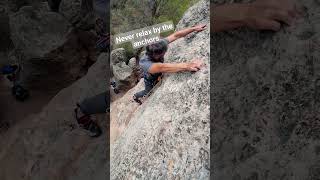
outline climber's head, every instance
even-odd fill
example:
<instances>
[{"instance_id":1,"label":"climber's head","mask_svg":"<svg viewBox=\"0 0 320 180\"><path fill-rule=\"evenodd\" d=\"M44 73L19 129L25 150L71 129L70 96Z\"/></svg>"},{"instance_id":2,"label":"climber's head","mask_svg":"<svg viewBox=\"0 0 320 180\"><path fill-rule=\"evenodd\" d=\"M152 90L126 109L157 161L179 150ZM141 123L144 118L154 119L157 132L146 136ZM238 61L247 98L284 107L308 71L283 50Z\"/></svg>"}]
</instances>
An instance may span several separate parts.
<instances>
[{"instance_id":1,"label":"climber's head","mask_svg":"<svg viewBox=\"0 0 320 180\"><path fill-rule=\"evenodd\" d=\"M157 61L163 58L166 52L168 47L166 42L162 40L158 41L148 45L146 48L146 54L150 57L152 58L150 59Z\"/></svg>"}]
</instances>

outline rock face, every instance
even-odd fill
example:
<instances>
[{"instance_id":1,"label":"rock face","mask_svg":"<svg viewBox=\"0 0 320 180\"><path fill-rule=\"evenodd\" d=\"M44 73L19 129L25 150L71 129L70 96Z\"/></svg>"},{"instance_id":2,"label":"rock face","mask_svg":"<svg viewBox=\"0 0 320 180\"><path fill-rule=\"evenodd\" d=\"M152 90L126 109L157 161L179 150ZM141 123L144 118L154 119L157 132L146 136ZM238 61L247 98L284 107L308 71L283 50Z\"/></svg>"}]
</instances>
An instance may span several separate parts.
<instances>
[{"instance_id":1,"label":"rock face","mask_svg":"<svg viewBox=\"0 0 320 180\"><path fill-rule=\"evenodd\" d=\"M134 57L130 59L128 63L128 66L132 68L132 69L136 67L137 66L138 66L136 58L134 58Z\"/></svg>"},{"instance_id":2,"label":"rock face","mask_svg":"<svg viewBox=\"0 0 320 180\"><path fill-rule=\"evenodd\" d=\"M133 72L132 68L124 63L124 62L120 63L117 63L117 64L113 66L113 74L116 79L120 81L129 81L129 79Z\"/></svg>"},{"instance_id":3,"label":"rock face","mask_svg":"<svg viewBox=\"0 0 320 180\"><path fill-rule=\"evenodd\" d=\"M95 139L91 139L81 130L77 127L77 123L73 116L73 110L75 103L80 101L85 98L90 97L99 93L106 91L107 83L106 71L109 54L102 54L94 65L89 69L88 74L67 88L58 93L42 111L41 113L27 118L8 131L1 138L0 143L1 147L0 152L0 179L3 180L45 180L55 180L59 179L70 180L84 180L93 179L102 180L106 179L107 160L106 151L107 144L105 135ZM102 127L106 126L105 115L96 116ZM105 134L105 128L102 129Z\"/></svg>"},{"instance_id":4,"label":"rock face","mask_svg":"<svg viewBox=\"0 0 320 180\"><path fill-rule=\"evenodd\" d=\"M4 4L0 4L0 35L1 33L0 40L0 51L5 51L11 48L12 48L12 42L10 38L10 34L9 17L7 8Z\"/></svg>"},{"instance_id":5,"label":"rock face","mask_svg":"<svg viewBox=\"0 0 320 180\"><path fill-rule=\"evenodd\" d=\"M48 9L43 8L37 9L31 6L26 6L22 8L18 12L11 15L10 18L11 38L16 48L21 50L23 52L27 59L44 57L44 55L57 48L66 42L69 29L70 25L66 19L62 16L58 14L53 12L49 12Z\"/></svg>"},{"instance_id":6,"label":"rock face","mask_svg":"<svg viewBox=\"0 0 320 180\"><path fill-rule=\"evenodd\" d=\"M116 64L120 62L125 62L127 61L125 49L123 48L120 48L112 50L111 55L111 62L112 64Z\"/></svg>"},{"instance_id":7,"label":"rock face","mask_svg":"<svg viewBox=\"0 0 320 180\"><path fill-rule=\"evenodd\" d=\"M212 137L211 142L212 175L212 179L226 180L233 179L281 179L288 180L292 179L311 180L319 179L320 161L319 155L320 143L320 90L320 20L320 4L316 1L302 0L298 2L304 7L304 17L291 27L285 27L278 33L250 31L246 29L224 33L212 34L211 40L212 44L211 52L212 56L211 95L211 126Z\"/></svg>"},{"instance_id":8,"label":"rock face","mask_svg":"<svg viewBox=\"0 0 320 180\"><path fill-rule=\"evenodd\" d=\"M126 53L124 48L118 48L111 51L111 53L110 69L111 69L112 76L114 76L113 73L113 66L117 64L118 63L127 61L126 60Z\"/></svg>"},{"instance_id":9,"label":"rock face","mask_svg":"<svg viewBox=\"0 0 320 180\"><path fill-rule=\"evenodd\" d=\"M9 18L9 14L7 4L6 6L5 2L0 2L0 35L1 33L0 40L0 68L8 63L8 51L13 48L13 44L10 38L10 33Z\"/></svg>"},{"instance_id":10,"label":"rock face","mask_svg":"<svg viewBox=\"0 0 320 180\"><path fill-rule=\"evenodd\" d=\"M139 77L137 77L135 69L134 69L127 65L123 62L121 62L121 63L114 64L112 68L114 79L116 80L117 88L121 91L125 91L131 88L136 85L137 79Z\"/></svg>"},{"instance_id":11,"label":"rock face","mask_svg":"<svg viewBox=\"0 0 320 180\"><path fill-rule=\"evenodd\" d=\"M93 28L94 28L96 14L98 16L100 15L95 11L94 7L95 3L93 3L97 0L61 0L61 2L59 8L59 13L60 13L75 27L85 30L89 30ZM104 10L102 11L106 13L106 8L107 8L106 4L102 4L101 3L102 9L104 5ZM107 18L106 16L103 17Z\"/></svg>"},{"instance_id":12,"label":"rock face","mask_svg":"<svg viewBox=\"0 0 320 180\"><path fill-rule=\"evenodd\" d=\"M80 17L81 4L81 0L62 0L59 7L59 11L62 15L68 19L70 23L74 24L78 22Z\"/></svg>"},{"instance_id":13,"label":"rock face","mask_svg":"<svg viewBox=\"0 0 320 180\"><path fill-rule=\"evenodd\" d=\"M127 60L125 49L123 48L117 48L119 49L114 49L111 53L111 64L112 75L117 84L117 88L122 91L126 91L136 85L136 83L139 77L137 74L137 69L131 66L133 64L130 64L128 58Z\"/></svg>"},{"instance_id":14,"label":"rock face","mask_svg":"<svg viewBox=\"0 0 320 180\"><path fill-rule=\"evenodd\" d=\"M182 62L189 61L194 58L202 58L207 66L195 74L185 73L180 73L167 75L163 80L162 84L146 101L133 112L129 109L127 113L133 113L132 117L128 120L122 121L120 116L110 121L120 126L127 122L122 134L112 143L110 148L111 156L110 167L111 179L209 179L209 143L210 139L209 128L209 27L207 30L178 40L169 45L169 49L165 59L171 62ZM209 1L201 1L187 11L177 27L177 29L195 25L199 23L209 23ZM121 112L117 107L112 104L111 111L111 117L113 112ZM117 101L127 101L128 106L131 106L128 99L120 99ZM200 18L195 20L193 17ZM125 116L129 115L123 112Z\"/></svg>"},{"instance_id":15,"label":"rock face","mask_svg":"<svg viewBox=\"0 0 320 180\"><path fill-rule=\"evenodd\" d=\"M110 142L114 142L123 132L127 126L133 116L135 112L139 107L138 103L132 101L132 98L135 93L143 89L144 85L143 78L135 87L131 89L124 95L119 99L112 103L110 117L112 120L110 124Z\"/></svg>"},{"instance_id":16,"label":"rock face","mask_svg":"<svg viewBox=\"0 0 320 180\"><path fill-rule=\"evenodd\" d=\"M97 60L97 51L95 48L95 43L97 39L96 35L89 31L85 31L71 28L71 24L61 15L54 12L50 12L46 2L37 8L30 6L23 7L17 12L11 15L10 16L10 20L11 36L15 49L13 54L17 56L15 62L19 62L23 67L21 78L21 82L30 89L59 88L65 87L81 77L86 73L88 68Z\"/></svg>"},{"instance_id":17,"label":"rock face","mask_svg":"<svg viewBox=\"0 0 320 180\"><path fill-rule=\"evenodd\" d=\"M10 11L15 12L17 12L21 7L26 6L35 5L41 2L46 1L44 0L3 0L7 2L8 6Z\"/></svg>"}]
</instances>

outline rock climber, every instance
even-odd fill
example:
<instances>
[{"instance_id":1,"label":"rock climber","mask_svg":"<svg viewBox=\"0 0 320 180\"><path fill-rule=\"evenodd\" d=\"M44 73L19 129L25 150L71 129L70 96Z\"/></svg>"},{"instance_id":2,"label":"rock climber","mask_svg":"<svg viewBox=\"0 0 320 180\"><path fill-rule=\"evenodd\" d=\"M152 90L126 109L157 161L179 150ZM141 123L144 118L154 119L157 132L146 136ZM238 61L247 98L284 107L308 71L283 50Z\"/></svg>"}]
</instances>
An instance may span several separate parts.
<instances>
[{"instance_id":1,"label":"rock climber","mask_svg":"<svg viewBox=\"0 0 320 180\"><path fill-rule=\"evenodd\" d=\"M210 7L213 14L211 21L211 32L219 32L233 29L241 27L247 27L260 30L271 30L276 31L280 30L282 22L288 25L293 23L294 18L299 17L300 11L298 11L294 3L290 0L257 0L251 3L247 3L243 4L237 3L215 6ZM139 65L143 68L145 84L145 90L137 93L133 97L136 102L141 103L140 98L146 95L153 87L157 82L162 73L170 72L189 71L198 71L203 64L201 60L194 60L189 63L164 63L163 58L169 44L179 38L183 37L192 32L198 32L202 31L207 27L204 25L199 25L197 26L178 31L156 43L151 44L146 47L146 55L140 59ZM80 103L79 102L77 110L81 117L77 118L79 123L80 124L91 133L91 136L97 136L101 134L101 130L99 128L90 118L90 114L101 113L110 108L109 94L105 92L94 97L86 99Z\"/></svg>"},{"instance_id":2,"label":"rock climber","mask_svg":"<svg viewBox=\"0 0 320 180\"><path fill-rule=\"evenodd\" d=\"M163 73L174 73L184 71L198 71L203 65L203 60L195 59L190 62L182 63L164 63L164 56L168 48L168 44L193 32L200 32L206 29L206 25L198 25L196 26L177 31L167 37L156 42L150 44L146 46L146 54L140 59L139 64L143 71L143 75L145 87L145 89L141 91L134 94L133 99L136 103L142 104L141 98L148 95L149 93L159 81Z\"/></svg>"},{"instance_id":3,"label":"rock climber","mask_svg":"<svg viewBox=\"0 0 320 180\"><path fill-rule=\"evenodd\" d=\"M110 106L110 101L109 92L105 92L101 93L92 97L84 99L84 100L79 103L77 103L77 107L75 110L75 116L79 125L84 129L87 130L88 135L92 137L97 137L101 135L102 131L98 124L91 119L91 115L105 113L110 110L108 110Z\"/></svg>"}]
</instances>

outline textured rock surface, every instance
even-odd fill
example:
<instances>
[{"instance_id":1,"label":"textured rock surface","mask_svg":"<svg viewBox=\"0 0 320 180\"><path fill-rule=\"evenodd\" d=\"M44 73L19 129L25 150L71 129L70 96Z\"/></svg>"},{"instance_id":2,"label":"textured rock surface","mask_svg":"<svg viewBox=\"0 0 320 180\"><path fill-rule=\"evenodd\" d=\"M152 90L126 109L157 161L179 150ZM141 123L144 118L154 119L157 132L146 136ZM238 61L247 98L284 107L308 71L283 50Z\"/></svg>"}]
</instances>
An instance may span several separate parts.
<instances>
[{"instance_id":1,"label":"textured rock surface","mask_svg":"<svg viewBox=\"0 0 320 180\"><path fill-rule=\"evenodd\" d=\"M14 12L18 11L21 7L26 6L35 5L40 3L41 2L46 1L44 0L4 0L2 1L6 1L7 4L10 11Z\"/></svg>"},{"instance_id":2,"label":"textured rock surface","mask_svg":"<svg viewBox=\"0 0 320 180\"><path fill-rule=\"evenodd\" d=\"M208 66L194 74L186 73L171 74L165 77L161 85L134 113L127 126L122 133L110 147L111 155L111 179L176 179L209 179L209 82L209 28L201 33L192 34L169 45L169 50L164 60L170 62L180 62L189 61L194 58L202 58ZM190 8L177 27L180 28L197 24L209 22L209 1L202 1ZM111 107L111 113L116 112ZM121 118L111 120L116 121ZM128 106L132 105L128 102Z\"/></svg>"},{"instance_id":3,"label":"textured rock surface","mask_svg":"<svg viewBox=\"0 0 320 180\"><path fill-rule=\"evenodd\" d=\"M134 57L130 59L128 63L128 66L132 68L132 69L136 67L137 66L136 61L136 57L135 59Z\"/></svg>"},{"instance_id":4,"label":"textured rock surface","mask_svg":"<svg viewBox=\"0 0 320 180\"><path fill-rule=\"evenodd\" d=\"M132 68L124 63L124 62L120 63L117 63L117 64L113 66L113 74L116 79L120 81L127 81L130 77L133 72Z\"/></svg>"},{"instance_id":5,"label":"textured rock surface","mask_svg":"<svg viewBox=\"0 0 320 180\"><path fill-rule=\"evenodd\" d=\"M9 21L8 10L5 4L0 3L0 35L1 33L0 40L0 51L5 51L11 48L12 48L12 42L10 38L10 30Z\"/></svg>"},{"instance_id":6,"label":"textured rock surface","mask_svg":"<svg viewBox=\"0 0 320 180\"><path fill-rule=\"evenodd\" d=\"M95 21L96 15L101 15L96 13L97 9L95 9L95 4L96 0L61 0L59 8L59 13L60 13L65 17L66 17L71 24L75 27L79 28L83 30L89 30L94 28ZM99 4L104 10L101 11L104 12L104 18L107 18L105 13L107 8L106 2L101 4Z\"/></svg>"},{"instance_id":7,"label":"textured rock surface","mask_svg":"<svg viewBox=\"0 0 320 180\"><path fill-rule=\"evenodd\" d=\"M73 116L73 110L75 103L85 98L93 96L106 90L106 85L107 79L106 75L107 63L109 56L108 54L102 54L94 65L89 70L88 74L67 88L58 93L42 111L42 113L27 118L0 137L0 179L3 180L55 180L60 179L67 180L86 180L90 179L105 180L108 167L106 153L106 140L105 131L100 138L93 139L89 138L83 131L79 129ZM101 115L96 117L102 127L106 126L105 115ZM102 128L104 132L106 128Z\"/></svg>"},{"instance_id":8,"label":"textured rock surface","mask_svg":"<svg viewBox=\"0 0 320 180\"><path fill-rule=\"evenodd\" d=\"M113 102L112 103L111 108L110 119L112 119L111 123L110 124L110 142L114 142L122 133L123 131L128 125L135 112L138 108L139 106L136 102L132 101L132 98L134 94L144 88L144 83L142 78L139 83L133 88L131 89L119 99Z\"/></svg>"},{"instance_id":9,"label":"textured rock surface","mask_svg":"<svg viewBox=\"0 0 320 180\"><path fill-rule=\"evenodd\" d=\"M11 37L15 47L14 53L16 61L23 65L23 69L21 77L21 82L30 89L58 88L59 89L68 85L81 77L86 73L88 68L97 60L97 51L95 48L96 36L93 32L74 29L71 29L71 26L65 18L59 14L54 12L50 12L48 7L43 6L48 3L43 3L43 5L37 8L30 6L23 7L17 12L11 15L10 16Z\"/></svg>"},{"instance_id":10,"label":"textured rock surface","mask_svg":"<svg viewBox=\"0 0 320 180\"><path fill-rule=\"evenodd\" d=\"M67 18L70 23L74 24L78 22L80 17L81 4L81 0L62 0L59 7L59 13L60 13L65 17Z\"/></svg>"},{"instance_id":11,"label":"textured rock surface","mask_svg":"<svg viewBox=\"0 0 320 180\"><path fill-rule=\"evenodd\" d=\"M284 27L279 33L250 31L246 29L224 33L213 34L211 40L212 44L211 99L212 149L212 161L213 179L226 180L235 179L239 180L246 179L289 180L293 179L306 180L319 180L320 158L320 110L319 92L320 86L320 6L318 1L302 0L298 2L304 6L304 17L291 27Z\"/></svg>"},{"instance_id":12,"label":"textured rock surface","mask_svg":"<svg viewBox=\"0 0 320 180\"><path fill-rule=\"evenodd\" d=\"M6 6L5 2L0 2L0 35L1 33L0 40L0 68L8 63L7 51L11 49L13 44L10 38L10 34L9 17L8 13L9 15L7 4Z\"/></svg>"},{"instance_id":13,"label":"textured rock surface","mask_svg":"<svg viewBox=\"0 0 320 180\"><path fill-rule=\"evenodd\" d=\"M127 60L126 53L124 48L120 48L112 50L111 55L111 62L112 64L116 64L120 62L126 62Z\"/></svg>"},{"instance_id":14,"label":"textured rock surface","mask_svg":"<svg viewBox=\"0 0 320 180\"><path fill-rule=\"evenodd\" d=\"M132 63L130 64L125 64L130 61L127 59L126 52L124 48L117 48L119 49L114 49L111 53L111 64L110 64L112 72L112 76L113 76L119 90L124 91L124 92L136 85L137 79L138 79L137 70L136 68L131 67Z\"/></svg>"},{"instance_id":15,"label":"textured rock surface","mask_svg":"<svg viewBox=\"0 0 320 180\"><path fill-rule=\"evenodd\" d=\"M135 84L136 83L136 79L135 74L132 68L124 63L125 62L121 62L116 64L112 67L114 77L117 83L117 87L121 90L124 90L132 88Z\"/></svg>"},{"instance_id":16,"label":"textured rock surface","mask_svg":"<svg viewBox=\"0 0 320 180\"><path fill-rule=\"evenodd\" d=\"M64 17L59 14L52 12L50 12L44 7L37 9L31 6L25 6L16 13L10 15L10 21L11 37L16 48L22 50L27 59L43 57L46 54L62 45L67 40L67 36L70 26L68 22Z\"/></svg>"}]
</instances>

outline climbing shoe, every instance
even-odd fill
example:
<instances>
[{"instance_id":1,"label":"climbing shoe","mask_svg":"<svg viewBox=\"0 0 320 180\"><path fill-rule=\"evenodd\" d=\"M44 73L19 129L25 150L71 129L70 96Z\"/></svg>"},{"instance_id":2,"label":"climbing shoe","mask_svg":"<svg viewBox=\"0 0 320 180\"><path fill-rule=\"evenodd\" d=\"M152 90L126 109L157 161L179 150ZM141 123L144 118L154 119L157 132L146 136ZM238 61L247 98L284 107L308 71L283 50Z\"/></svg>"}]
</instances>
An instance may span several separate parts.
<instances>
[{"instance_id":1,"label":"climbing shoe","mask_svg":"<svg viewBox=\"0 0 320 180\"><path fill-rule=\"evenodd\" d=\"M91 137L96 137L100 136L102 132L100 128L97 123L93 121L90 117L90 115L84 115L80 117L78 115L79 107L74 110L75 116L76 119L80 127L87 131L87 134Z\"/></svg>"},{"instance_id":2,"label":"climbing shoe","mask_svg":"<svg viewBox=\"0 0 320 180\"><path fill-rule=\"evenodd\" d=\"M135 96L133 96L133 100L139 104L140 106L142 103L142 101L138 98Z\"/></svg>"},{"instance_id":3,"label":"climbing shoe","mask_svg":"<svg viewBox=\"0 0 320 180\"><path fill-rule=\"evenodd\" d=\"M91 121L88 125L84 126L83 125L83 129L87 130L88 135L91 137L96 137L100 136L102 132L99 126L93 121Z\"/></svg>"}]
</instances>

